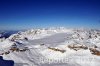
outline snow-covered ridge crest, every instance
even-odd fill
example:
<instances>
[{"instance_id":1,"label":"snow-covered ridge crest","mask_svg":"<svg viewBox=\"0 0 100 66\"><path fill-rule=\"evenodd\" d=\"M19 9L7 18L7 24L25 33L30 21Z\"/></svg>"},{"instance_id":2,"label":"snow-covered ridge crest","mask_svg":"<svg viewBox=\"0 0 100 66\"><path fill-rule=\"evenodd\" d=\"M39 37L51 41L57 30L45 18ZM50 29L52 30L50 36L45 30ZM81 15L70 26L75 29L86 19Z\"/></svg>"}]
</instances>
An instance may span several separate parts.
<instances>
[{"instance_id":1,"label":"snow-covered ridge crest","mask_svg":"<svg viewBox=\"0 0 100 66\"><path fill-rule=\"evenodd\" d=\"M49 36L54 34L57 33L71 32L72 32L72 29L67 29L63 27L55 28L51 27L53 28L44 29L46 28L40 29L31 29L23 32L19 32L16 34L11 35L8 39L16 39L14 38L18 39L22 39L26 38L30 40L42 38L46 36Z\"/></svg>"}]
</instances>

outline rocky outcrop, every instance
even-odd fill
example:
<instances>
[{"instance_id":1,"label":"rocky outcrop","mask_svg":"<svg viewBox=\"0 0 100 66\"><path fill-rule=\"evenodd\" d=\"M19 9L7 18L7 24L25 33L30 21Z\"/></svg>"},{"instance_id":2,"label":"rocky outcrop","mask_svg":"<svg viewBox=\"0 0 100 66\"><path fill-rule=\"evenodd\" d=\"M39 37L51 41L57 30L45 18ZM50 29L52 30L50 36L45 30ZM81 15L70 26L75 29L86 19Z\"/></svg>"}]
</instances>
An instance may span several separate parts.
<instances>
[{"instance_id":1,"label":"rocky outcrop","mask_svg":"<svg viewBox=\"0 0 100 66\"><path fill-rule=\"evenodd\" d=\"M89 48L89 49L91 53L91 54L95 55L100 56L100 50L99 50L95 48Z\"/></svg>"},{"instance_id":2,"label":"rocky outcrop","mask_svg":"<svg viewBox=\"0 0 100 66\"><path fill-rule=\"evenodd\" d=\"M62 50L57 48L48 47L48 49L50 49L54 51L58 51L62 53L66 52L66 50Z\"/></svg>"},{"instance_id":3,"label":"rocky outcrop","mask_svg":"<svg viewBox=\"0 0 100 66\"><path fill-rule=\"evenodd\" d=\"M80 44L70 44L72 45L68 45L68 48L72 49L76 51L80 50L81 49L88 49L88 47L84 45Z\"/></svg>"}]
</instances>

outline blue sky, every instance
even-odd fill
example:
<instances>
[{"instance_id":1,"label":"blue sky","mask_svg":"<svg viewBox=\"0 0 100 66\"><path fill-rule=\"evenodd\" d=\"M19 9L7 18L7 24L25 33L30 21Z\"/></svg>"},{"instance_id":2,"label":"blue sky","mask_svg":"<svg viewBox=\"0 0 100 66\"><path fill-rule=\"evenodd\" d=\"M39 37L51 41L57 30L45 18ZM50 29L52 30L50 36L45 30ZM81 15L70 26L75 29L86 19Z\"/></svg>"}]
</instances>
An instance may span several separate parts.
<instances>
[{"instance_id":1,"label":"blue sky","mask_svg":"<svg viewBox=\"0 0 100 66\"><path fill-rule=\"evenodd\" d=\"M55 27L59 27L60 26L74 28L74 27L78 28L79 27L96 28L100 28L100 1L98 0L0 0L0 29L9 30L13 29L15 30L22 29L39 28Z\"/></svg>"}]
</instances>

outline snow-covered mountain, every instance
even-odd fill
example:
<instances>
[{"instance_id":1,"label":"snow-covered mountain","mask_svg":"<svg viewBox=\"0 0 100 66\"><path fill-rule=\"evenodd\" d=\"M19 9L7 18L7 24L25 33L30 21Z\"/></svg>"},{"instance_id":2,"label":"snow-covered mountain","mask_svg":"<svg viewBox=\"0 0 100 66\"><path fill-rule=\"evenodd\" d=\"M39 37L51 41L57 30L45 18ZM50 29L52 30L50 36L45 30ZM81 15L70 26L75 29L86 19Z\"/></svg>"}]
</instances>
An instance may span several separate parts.
<instances>
[{"instance_id":1,"label":"snow-covered mountain","mask_svg":"<svg viewBox=\"0 0 100 66\"><path fill-rule=\"evenodd\" d=\"M14 60L15 64L15 66L100 66L100 34L100 30L92 29L69 29L61 27L60 28L56 28L42 29L33 29L25 31L22 31L15 34L13 34L8 38L1 42L0 43L0 55L3 56L4 59L9 60Z\"/></svg>"},{"instance_id":2,"label":"snow-covered mountain","mask_svg":"<svg viewBox=\"0 0 100 66\"><path fill-rule=\"evenodd\" d=\"M2 38L2 37L5 33L5 31L0 31L0 38Z\"/></svg>"}]
</instances>

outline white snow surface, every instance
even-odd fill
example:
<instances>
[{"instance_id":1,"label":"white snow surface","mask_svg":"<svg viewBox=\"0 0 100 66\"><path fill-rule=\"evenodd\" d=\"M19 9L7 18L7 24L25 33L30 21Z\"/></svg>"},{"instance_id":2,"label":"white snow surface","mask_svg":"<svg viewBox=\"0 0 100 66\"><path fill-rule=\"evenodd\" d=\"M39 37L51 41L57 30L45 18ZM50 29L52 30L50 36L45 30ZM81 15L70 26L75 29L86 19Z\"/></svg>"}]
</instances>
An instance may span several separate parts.
<instances>
[{"instance_id":1,"label":"white snow surface","mask_svg":"<svg viewBox=\"0 0 100 66\"><path fill-rule=\"evenodd\" d=\"M15 63L14 66L100 66L100 56L95 55L91 54L90 50L88 48L87 50L81 49L77 51L76 51L72 49L68 48L68 45L75 44L85 45L90 48L95 46L95 44L98 48L96 49L100 50L100 32L99 30L85 29L74 29L58 28L51 28L49 29L33 29L22 32L20 32L16 34L11 35L10 37L6 39L2 42L0 42L0 53L4 52L9 50L13 44L16 44L19 48L22 47L28 47L29 49L28 51L22 52L11 52L10 50L10 53L6 55L2 55L4 59L9 60L14 60ZM48 48L51 47L62 50L65 50L65 52L63 53L59 51L55 51L51 49ZM27 40L24 39L27 38Z\"/></svg>"}]
</instances>

